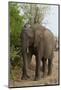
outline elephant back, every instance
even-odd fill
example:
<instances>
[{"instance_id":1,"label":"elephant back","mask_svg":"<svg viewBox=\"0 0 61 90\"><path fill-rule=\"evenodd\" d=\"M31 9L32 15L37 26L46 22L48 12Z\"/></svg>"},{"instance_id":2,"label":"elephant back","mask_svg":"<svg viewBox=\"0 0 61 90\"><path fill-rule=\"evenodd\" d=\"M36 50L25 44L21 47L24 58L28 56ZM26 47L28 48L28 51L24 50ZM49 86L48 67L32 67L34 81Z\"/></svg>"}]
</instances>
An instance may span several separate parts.
<instances>
[{"instance_id":1,"label":"elephant back","mask_svg":"<svg viewBox=\"0 0 61 90\"><path fill-rule=\"evenodd\" d=\"M45 28L39 24L35 24L33 28L34 32L34 47L38 47L38 46L40 43L41 41L43 44L44 38L44 34Z\"/></svg>"}]
</instances>

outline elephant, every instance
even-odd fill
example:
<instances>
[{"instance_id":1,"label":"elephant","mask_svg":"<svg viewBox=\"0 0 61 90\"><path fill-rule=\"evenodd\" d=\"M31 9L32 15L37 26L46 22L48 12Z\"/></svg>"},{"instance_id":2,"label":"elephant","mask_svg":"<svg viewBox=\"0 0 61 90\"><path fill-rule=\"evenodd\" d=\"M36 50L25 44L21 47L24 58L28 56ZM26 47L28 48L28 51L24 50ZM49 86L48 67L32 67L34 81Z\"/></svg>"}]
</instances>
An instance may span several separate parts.
<instances>
[{"instance_id":1,"label":"elephant","mask_svg":"<svg viewBox=\"0 0 61 90\"><path fill-rule=\"evenodd\" d=\"M20 79L25 79L26 81L29 77L29 76L27 72L28 66L31 60L32 55L34 54L36 58L36 63L35 76L34 80L39 80L40 78L40 62L44 63L43 64L42 68L43 70L43 78L45 76L46 72L46 62L48 59L48 74L49 76L52 72L52 62L54 54L55 41L53 33L47 28L37 23L33 25L32 26L27 24L24 26L22 34L22 43L23 57L23 69L22 78Z\"/></svg>"}]
</instances>

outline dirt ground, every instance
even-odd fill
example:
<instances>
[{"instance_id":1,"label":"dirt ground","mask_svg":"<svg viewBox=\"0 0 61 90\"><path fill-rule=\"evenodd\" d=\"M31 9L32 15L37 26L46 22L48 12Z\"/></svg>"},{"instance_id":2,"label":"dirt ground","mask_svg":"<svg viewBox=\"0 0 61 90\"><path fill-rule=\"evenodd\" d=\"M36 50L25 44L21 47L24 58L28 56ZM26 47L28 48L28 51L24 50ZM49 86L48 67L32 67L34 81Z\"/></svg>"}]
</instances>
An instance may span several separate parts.
<instances>
[{"instance_id":1,"label":"dirt ground","mask_svg":"<svg viewBox=\"0 0 61 90\"><path fill-rule=\"evenodd\" d=\"M9 80L9 84L11 84L8 86L12 87L16 87L29 86L33 86L40 85L38 86L43 85L58 85L59 83L59 72L58 74L59 68L59 67L58 63L59 65L58 60L59 60L58 57L58 51L56 51L55 53L54 51L53 65L52 69L53 68L52 74L49 76L48 75L44 78L42 78L42 74L43 74L41 70L40 74L41 76L40 80L36 81L34 81L35 71L34 72L35 68L35 62L34 57L33 55L32 61L29 67L31 68L28 70L28 74L30 75L30 79L26 80L21 80L22 71L21 73L22 70L20 70L19 74L18 72L16 69L17 72L15 72L17 76L17 79L13 80ZM14 75L14 77L15 77L15 76Z\"/></svg>"}]
</instances>

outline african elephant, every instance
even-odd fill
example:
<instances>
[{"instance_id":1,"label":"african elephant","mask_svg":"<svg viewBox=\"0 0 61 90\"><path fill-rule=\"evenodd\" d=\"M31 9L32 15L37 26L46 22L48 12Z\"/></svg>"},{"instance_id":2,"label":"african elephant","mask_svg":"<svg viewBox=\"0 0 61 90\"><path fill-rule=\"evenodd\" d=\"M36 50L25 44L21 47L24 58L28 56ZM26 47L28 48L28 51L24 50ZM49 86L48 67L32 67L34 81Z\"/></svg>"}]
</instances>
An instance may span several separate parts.
<instances>
[{"instance_id":1,"label":"african elephant","mask_svg":"<svg viewBox=\"0 0 61 90\"><path fill-rule=\"evenodd\" d=\"M52 71L52 64L53 54L55 43L54 34L53 36L52 32L43 26L42 26L39 24L35 24L32 26L25 25L22 35L22 40L23 54L23 68L22 79L25 79L29 78L27 71L28 65L31 60L31 56L34 54L36 57L36 65L35 76L35 80L39 80L40 78L40 61L44 62L43 63L43 76L45 76L46 70L46 62L48 58L48 74L50 75Z\"/></svg>"}]
</instances>

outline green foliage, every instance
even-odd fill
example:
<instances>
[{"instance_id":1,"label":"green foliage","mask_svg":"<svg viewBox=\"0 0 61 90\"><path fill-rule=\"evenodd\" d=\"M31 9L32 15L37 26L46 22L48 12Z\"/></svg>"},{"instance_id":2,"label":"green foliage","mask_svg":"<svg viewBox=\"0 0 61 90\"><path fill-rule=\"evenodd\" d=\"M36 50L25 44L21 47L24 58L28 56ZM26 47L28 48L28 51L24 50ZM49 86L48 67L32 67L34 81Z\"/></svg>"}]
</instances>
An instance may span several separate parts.
<instances>
[{"instance_id":1,"label":"green foliage","mask_svg":"<svg viewBox=\"0 0 61 90\"><path fill-rule=\"evenodd\" d=\"M9 44L12 44L16 46L19 44L19 40L20 32L22 31L23 21L23 16L18 15L20 14L20 13L18 9L19 8L17 4L12 4L14 3L11 4L10 2L9 7L9 16L10 18L9 19L10 23L9 21L10 25L10 34L11 38L10 36L11 43Z\"/></svg>"},{"instance_id":2,"label":"green foliage","mask_svg":"<svg viewBox=\"0 0 61 90\"><path fill-rule=\"evenodd\" d=\"M37 23L41 24L43 20L47 13L46 13L48 10L48 6L47 5L33 4L28 4L24 3L26 4L21 4L20 6L23 11L25 20L29 22L31 24Z\"/></svg>"},{"instance_id":3,"label":"green foliage","mask_svg":"<svg viewBox=\"0 0 61 90\"><path fill-rule=\"evenodd\" d=\"M18 4L14 3L9 3L9 18L10 32L10 60L11 64L13 62L17 64L17 62L20 62L18 61L20 57L21 60L21 57L20 54L21 56L20 52L21 48L20 50L21 46L20 48L21 44L21 40L20 35L22 31L23 23L23 16L20 15L19 6ZM14 64L12 64L12 65L13 65Z\"/></svg>"},{"instance_id":4,"label":"green foliage","mask_svg":"<svg viewBox=\"0 0 61 90\"><path fill-rule=\"evenodd\" d=\"M15 58L15 57L19 58L18 51L15 50L14 46L12 46L11 49L10 53L10 57L13 61Z\"/></svg>"}]
</instances>

